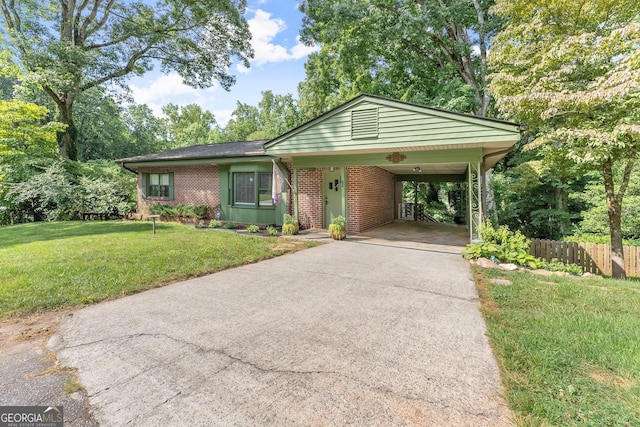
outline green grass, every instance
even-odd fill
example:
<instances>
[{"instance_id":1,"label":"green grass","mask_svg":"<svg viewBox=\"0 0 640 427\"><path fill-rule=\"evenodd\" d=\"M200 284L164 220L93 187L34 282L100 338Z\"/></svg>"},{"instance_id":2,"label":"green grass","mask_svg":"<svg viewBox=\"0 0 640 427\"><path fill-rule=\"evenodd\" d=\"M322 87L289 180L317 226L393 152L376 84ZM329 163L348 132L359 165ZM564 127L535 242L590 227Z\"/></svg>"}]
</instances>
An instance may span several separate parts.
<instances>
[{"instance_id":1,"label":"green grass","mask_svg":"<svg viewBox=\"0 0 640 427\"><path fill-rule=\"evenodd\" d=\"M213 230L200 230L174 223L157 223L157 234L152 234L151 223L130 221L82 222L63 222L33 223L0 228L0 319L61 308L93 303L137 292L172 282L270 258L312 244L280 239L271 239Z\"/></svg>"},{"instance_id":2,"label":"green grass","mask_svg":"<svg viewBox=\"0 0 640 427\"><path fill-rule=\"evenodd\" d=\"M587 279L557 276L544 277L525 272L474 269L490 339L500 367L507 400L518 426L640 426L640 282L605 279ZM491 284L491 277L512 280L512 285Z\"/></svg>"}]
</instances>

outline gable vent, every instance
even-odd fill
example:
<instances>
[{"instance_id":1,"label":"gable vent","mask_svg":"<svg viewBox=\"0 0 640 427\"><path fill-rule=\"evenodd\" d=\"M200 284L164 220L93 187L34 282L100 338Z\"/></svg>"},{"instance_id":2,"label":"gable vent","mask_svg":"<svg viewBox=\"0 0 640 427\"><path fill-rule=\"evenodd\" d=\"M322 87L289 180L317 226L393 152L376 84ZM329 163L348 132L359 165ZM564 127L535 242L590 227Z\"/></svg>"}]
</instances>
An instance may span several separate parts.
<instances>
[{"instance_id":1,"label":"gable vent","mask_svg":"<svg viewBox=\"0 0 640 427\"><path fill-rule=\"evenodd\" d=\"M370 108L368 109L355 110L351 112L351 133L352 139L369 138L378 138L378 108Z\"/></svg>"}]
</instances>

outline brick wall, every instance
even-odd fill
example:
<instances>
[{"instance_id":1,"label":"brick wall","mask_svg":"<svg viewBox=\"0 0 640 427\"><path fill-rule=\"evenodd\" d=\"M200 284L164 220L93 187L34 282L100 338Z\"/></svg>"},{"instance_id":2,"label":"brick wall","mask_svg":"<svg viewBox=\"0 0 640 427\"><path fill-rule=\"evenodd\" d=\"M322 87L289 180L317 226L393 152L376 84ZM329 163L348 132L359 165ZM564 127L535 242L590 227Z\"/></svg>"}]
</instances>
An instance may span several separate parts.
<instances>
[{"instance_id":1,"label":"brick wall","mask_svg":"<svg viewBox=\"0 0 640 427\"><path fill-rule=\"evenodd\" d=\"M323 226L323 210L322 181L323 177L321 168L313 170L308 170L302 169L298 170L298 198L299 220L303 228L316 228L321 229Z\"/></svg>"},{"instance_id":2,"label":"brick wall","mask_svg":"<svg viewBox=\"0 0 640 427\"><path fill-rule=\"evenodd\" d=\"M395 179L394 175L378 167L347 167L347 176L348 189L347 193L348 213L348 231L359 232L391 222L394 218Z\"/></svg>"},{"instance_id":3,"label":"brick wall","mask_svg":"<svg viewBox=\"0 0 640 427\"><path fill-rule=\"evenodd\" d=\"M188 166L159 167L147 168L140 168L138 172L138 214L148 214L148 206L154 204L159 203L172 205L181 204L206 205L211 207L215 207L220 203L219 190L219 177L217 165L192 165ZM174 200L170 201L151 197L145 198L142 197L142 172L151 173L163 173L174 172Z\"/></svg>"}]
</instances>

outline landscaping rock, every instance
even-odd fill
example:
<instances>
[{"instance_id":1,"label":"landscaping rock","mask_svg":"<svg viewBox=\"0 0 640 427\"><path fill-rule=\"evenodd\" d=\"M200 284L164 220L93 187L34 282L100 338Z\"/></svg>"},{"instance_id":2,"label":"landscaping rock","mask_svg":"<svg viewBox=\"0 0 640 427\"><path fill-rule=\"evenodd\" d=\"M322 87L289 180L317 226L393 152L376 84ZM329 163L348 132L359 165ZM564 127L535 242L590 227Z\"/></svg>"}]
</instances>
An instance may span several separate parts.
<instances>
[{"instance_id":1,"label":"landscaping rock","mask_svg":"<svg viewBox=\"0 0 640 427\"><path fill-rule=\"evenodd\" d=\"M551 271L543 269L537 269L535 270L531 270L532 273L539 275L545 276L549 276L553 274Z\"/></svg>"},{"instance_id":2,"label":"landscaping rock","mask_svg":"<svg viewBox=\"0 0 640 427\"><path fill-rule=\"evenodd\" d=\"M519 267L517 265L509 263L504 263L506 264L500 264L499 267L505 270L509 271L513 271L518 270Z\"/></svg>"},{"instance_id":3,"label":"landscaping rock","mask_svg":"<svg viewBox=\"0 0 640 427\"><path fill-rule=\"evenodd\" d=\"M594 274L589 272L586 272L582 274L582 277L587 278L595 278L600 277Z\"/></svg>"},{"instance_id":4,"label":"landscaping rock","mask_svg":"<svg viewBox=\"0 0 640 427\"><path fill-rule=\"evenodd\" d=\"M509 280L503 279L499 279L495 278L490 281L494 284L507 286L512 284L513 283Z\"/></svg>"},{"instance_id":5,"label":"landscaping rock","mask_svg":"<svg viewBox=\"0 0 640 427\"><path fill-rule=\"evenodd\" d=\"M492 261L486 258L479 258L475 261L477 265L483 268L499 268L499 265Z\"/></svg>"}]
</instances>

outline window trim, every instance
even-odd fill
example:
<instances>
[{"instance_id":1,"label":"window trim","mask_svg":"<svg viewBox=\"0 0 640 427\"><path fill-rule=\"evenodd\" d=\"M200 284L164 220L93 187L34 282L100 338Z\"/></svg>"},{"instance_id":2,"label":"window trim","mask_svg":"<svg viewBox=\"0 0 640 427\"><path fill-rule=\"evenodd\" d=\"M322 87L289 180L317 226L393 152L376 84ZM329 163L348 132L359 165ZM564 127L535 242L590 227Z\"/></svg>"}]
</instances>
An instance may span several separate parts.
<instances>
[{"instance_id":1,"label":"window trim","mask_svg":"<svg viewBox=\"0 0 640 427\"><path fill-rule=\"evenodd\" d=\"M160 200L174 200L174 172L143 172L142 177L142 188L143 198L147 199ZM161 194L161 188L166 186L161 185L162 180L162 176L165 175L168 177L167 194L166 196L156 195L151 195L152 191L151 178L154 175L158 175L158 180L159 184L157 186L155 185L152 187L158 187L158 194Z\"/></svg>"},{"instance_id":2,"label":"window trim","mask_svg":"<svg viewBox=\"0 0 640 427\"><path fill-rule=\"evenodd\" d=\"M232 206L237 208L258 209L276 209L271 198L273 176L271 171L259 170L255 170L253 171L233 171L230 173L231 177L231 199L230 201ZM239 175L253 175L253 202L238 202L236 199L236 185L237 181L236 177ZM266 188L261 188L260 181L262 175L269 175L269 179L268 192ZM269 193L269 204L267 205L260 202L260 195Z\"/></svg>"}]
</instances>

